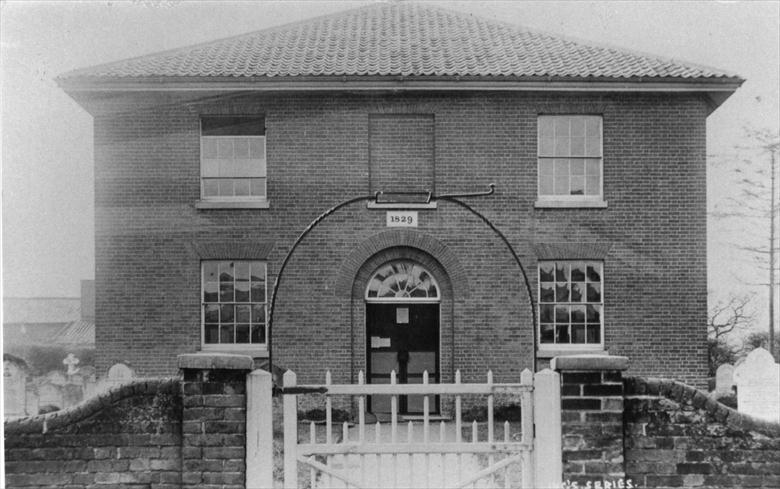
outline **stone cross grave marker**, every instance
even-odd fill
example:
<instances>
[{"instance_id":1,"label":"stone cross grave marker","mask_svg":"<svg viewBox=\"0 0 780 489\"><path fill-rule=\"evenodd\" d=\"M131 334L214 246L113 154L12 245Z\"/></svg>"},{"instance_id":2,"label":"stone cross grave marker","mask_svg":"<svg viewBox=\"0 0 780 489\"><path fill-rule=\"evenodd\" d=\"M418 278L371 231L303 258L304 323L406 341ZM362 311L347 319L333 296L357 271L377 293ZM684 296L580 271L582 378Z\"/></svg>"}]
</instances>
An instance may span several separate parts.
<instances>
[{"instance_id":1,"label":"stone cross grave marker","mask_svg":"<svg viewBox=\"0 0 780 489\"><path fill-rule=\"evenodd\" d=\"M780 365L775 363L771 354L763 348L757 348L750 353L744 361L735 368L734 379L737 386L738 411L769 421L780 422Z\"/></svg>"},{"instance_id":2,"label":"stone cross grave marker","mask_svg":"<svg viewBox=\"0 0 780 489\"><path fill-rule=\"evenodd\" d=\"M63 364L67 366L67 375L73 375L77 373L79 369L75 366L81 361L72 353L68 353L67 357L63 360Z\"/></svg>"},{"instance_id":3,"label":"stone cross grave marker","mask_svg":"<svg viewBox=\"0 0 780 489\"><path fill-rule=\"evenodd\" d=\"M731 394L734 386L734 366L729 364L724 364L719 366L716 372L716 386L715 390L718 395L726 395Z\"/></svg>"}]
</instances>

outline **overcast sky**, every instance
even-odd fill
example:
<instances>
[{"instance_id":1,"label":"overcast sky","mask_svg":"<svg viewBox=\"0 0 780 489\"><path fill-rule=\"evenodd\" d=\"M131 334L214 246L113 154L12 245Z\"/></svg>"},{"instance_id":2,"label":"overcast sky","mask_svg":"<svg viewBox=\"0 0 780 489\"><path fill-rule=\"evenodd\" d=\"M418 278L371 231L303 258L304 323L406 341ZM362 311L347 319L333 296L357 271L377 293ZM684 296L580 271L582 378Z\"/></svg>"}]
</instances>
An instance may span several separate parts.
<instances>
[{"instance_id":1,"label":"overcast sky","mask_svg":"<svg viewBox=\"0 0 780 489\"><path fill-rule=\"evenodd\" d=\"M94 222L91 117L54 84L53 77L72 69L221 38L353 7L372 2L251 2L161 1L65 2L1 1L0 8L2 140L3 240L3 296L79 296L79 280L94 277ZM780 2L739 1L609 2L485 2L430 2L441 6L533 28L721 68L737 73L748 81L708 119L708 153L721 155L740 143L744 124L778 130L780 115ZM718 296L746 289L737 280L756 281L761 278L747 256L739 256L728 244L744 234L731 223L711 222L709 227L710 285ZM733 192L725 165L711 168L708 184L710 206L724 203Z\"/></svg>"}]
</instances>

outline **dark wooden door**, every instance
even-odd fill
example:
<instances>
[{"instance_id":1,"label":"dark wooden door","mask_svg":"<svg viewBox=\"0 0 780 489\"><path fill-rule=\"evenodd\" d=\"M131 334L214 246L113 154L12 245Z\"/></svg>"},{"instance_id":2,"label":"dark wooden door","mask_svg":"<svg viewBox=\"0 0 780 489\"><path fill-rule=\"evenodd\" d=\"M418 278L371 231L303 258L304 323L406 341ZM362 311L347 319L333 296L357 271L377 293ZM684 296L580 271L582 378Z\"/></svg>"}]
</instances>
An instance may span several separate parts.
<instances>
[{"instance_id":1,"label":"dark wooden door","mask_svg":"<svg viewBox=\"0 0 780 489\"><path fill-rule=\"evenodd\" d=\"M422 383L424 370L428 372L430 383L439 383L439 304L400 303L389 304L367 303L367 320L368 383L390 383L391 371L395 369L398 383ZM423 410L423 396L399 396L399 414L421 414ZM390 396L370 396L368 410L375 413L390 413ZM438 399L431 399L431 413L438 413Z\"/></svg>"}]
</instances>

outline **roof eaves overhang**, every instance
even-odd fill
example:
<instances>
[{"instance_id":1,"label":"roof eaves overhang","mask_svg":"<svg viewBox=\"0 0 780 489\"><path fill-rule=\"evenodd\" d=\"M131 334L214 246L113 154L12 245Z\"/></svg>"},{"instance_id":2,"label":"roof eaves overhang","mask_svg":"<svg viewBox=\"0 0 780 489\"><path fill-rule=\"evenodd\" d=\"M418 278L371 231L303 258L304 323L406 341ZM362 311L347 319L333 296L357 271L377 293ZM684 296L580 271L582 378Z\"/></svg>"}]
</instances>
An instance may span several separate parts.
<instances>
[{"instance_id":1,"label":"roof eaves overhang","mask_svg":"<svg viewBox=\"0 0 780 489\"><path fill-rule=\"evenodd\" d=\"M385 91L546 91L589 92L701 92L706 94L713 110L727 99L745 81L738 77L663 78L659 77L636 77L632 78L592 77L440 76L289 76L287 77L124 77L59 78L55 81L65 91L71 94L79 94L117 92L229 92L233 91L248 92Z\"/></svg>"}]
</instances>

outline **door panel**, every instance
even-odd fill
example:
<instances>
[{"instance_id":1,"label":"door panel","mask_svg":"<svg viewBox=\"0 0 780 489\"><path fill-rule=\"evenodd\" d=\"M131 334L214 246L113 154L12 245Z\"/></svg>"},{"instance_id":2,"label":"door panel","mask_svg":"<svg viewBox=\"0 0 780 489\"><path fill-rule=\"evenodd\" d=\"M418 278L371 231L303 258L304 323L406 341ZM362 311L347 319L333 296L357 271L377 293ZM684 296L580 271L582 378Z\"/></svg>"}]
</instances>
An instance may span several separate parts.
<instances>
[{"instance_id":1,"label":"door panel","mask_svg":"<svg viewBox=\"0 0 780 489\"><path fill-rule=\"evenodd\" d=\"M409 360L407 366L407 372L408 376L412 376L414 374L422 375L424 371L428 371L429 376L437 371L436 367L437 361L437 352L433 351L429 352L416 352L410 352Z\"/></svg>"},{"instance_id":2,"label":"door panel","mask_svg":"<svg viewBox=\"0 0 780 489\"><path fill-rule=\"evenodd\" d=\"M422 383L423 372L427 370L430 383L439 382L439 304L390 304L366 303L367 321L368 383L389 383L391 371L395 369L398 383ZM399 412L410 414L422 412L422 396L400 396L399 401ZM372 396L369 400L369 409L374 412L390 412L390 396ZM438 412L438 400L434 399L431 405L431 412Z\"/></svg>"},{"instance_id":3,"label":"door panel","mask_svg":"<svg viewBox=\"0 0 780 489\"><path fill-rule=\"evenodd\" d=\"M399 371L398 370L397 352L375 351L371 355L370 371L376 373L388 373L387 378L389 378L389 373L393 370Z\"/></svg>"},{"instance_id":4,"label":"door panel","mask_svg":"<svg viewBox=\"0 0 780 489\"><path fill-rule=\"evenodd\" d=\"M390 396L385 396L377 395L375 396L369 396L368 403L368 408L369 412L380 413L391 413L391 401ZM374 378L371 383L378 384L389 384L390 380L389 376L385 378Z\"/></svg>"},{"instance_id":5,"label":"door panel","mask_svg":"<svg viewBox=\"0 0 780 489\"><path fill-rule=\"evenodd\" d=\"M424 396L420 395L405 396L406 400L407 414L423 413L423 408ZM408 379L408 383L413 384L422 384L422 376L416 377L416 376ZM430 408L431 412L438 412L438 402L432 402L435 400L431 399ZM437 395L435 399L438 399Z\"/></svg>"}]
</instances>

